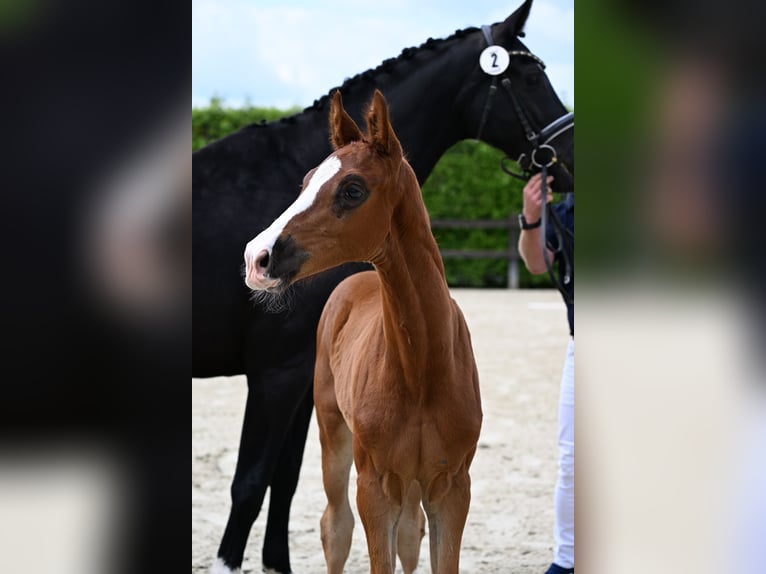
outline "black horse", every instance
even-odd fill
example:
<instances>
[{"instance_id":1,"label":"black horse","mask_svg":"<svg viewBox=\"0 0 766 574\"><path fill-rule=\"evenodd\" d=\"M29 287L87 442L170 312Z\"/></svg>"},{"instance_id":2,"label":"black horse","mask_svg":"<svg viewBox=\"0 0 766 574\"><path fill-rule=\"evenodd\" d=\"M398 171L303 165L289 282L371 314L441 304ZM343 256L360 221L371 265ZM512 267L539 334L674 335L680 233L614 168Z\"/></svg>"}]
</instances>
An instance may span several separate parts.
<instances>
[{"instance_id":1,"label":"black horse","mask_svg":"<svg viewBox=\"0 0 766 574\"><path fill-rule=\"evenodd\" d=\"M299 114L265 125L252 125L193 153L193 377L247 374L248 393L238 459L231 490L232 506L213 571L226 573L240 568L249 531L261 508L267 487L271 487L269 510L262 556L264 570L291 573L288 545L289 508L297 483L313 403L311 391L315 353L315 331L322 308L330 292L343 278L366 267L357 263L337 268L291 288L289 305L279 310L270 309L266 302L252 300L241 274L245 243L271 223L297 197L304 174L330 153L327 95ZM375 87L382 91L389 103L393 124L421 185L445 151L459 140L478 137L514 158L531 153L530 130L537 134L567 112L544 73L542 64L519 40L533 1L528 0L506 20L491 27L463 29L443 40L431 40L346 81L340 88L345 108L358 123ZM573 188L573 132L562 130L555 142L559 161L552 166L557 192ZM499 75L488 75L479 64L479 57L489 44L510 55L510 66ZM484 66L504 64L496 55Z\"/></svg>"}]
</instances>

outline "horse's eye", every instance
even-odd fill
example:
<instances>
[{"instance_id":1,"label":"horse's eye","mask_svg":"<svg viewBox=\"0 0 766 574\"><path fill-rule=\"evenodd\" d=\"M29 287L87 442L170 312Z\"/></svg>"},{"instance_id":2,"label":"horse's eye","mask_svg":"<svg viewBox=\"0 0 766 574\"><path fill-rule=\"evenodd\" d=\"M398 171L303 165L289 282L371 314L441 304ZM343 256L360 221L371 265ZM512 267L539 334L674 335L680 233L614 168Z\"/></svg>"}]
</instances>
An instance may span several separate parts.
<instances>
[{"instance_id":1,"label":"horse's eye","mask_svg":"<svg viewBox=\"0 0 766 574\"><path fill-rule=\"evenodd\" d=\"M540 79L540 73L538 72L533 72L525 76L525 81L527 85L533 86L538 84Z\"/></svg>"},{"instance_id":2,"label":"horse's eye","mask_svg":"<svg viewBox=\"0 0 766 574\"><path fill-rule=\"evenodd\" d=\"M352 178L341 183L336 193L332 210L340 217L362 205L367 199L369 195L369 191L362 181L357 178Z\"/></svg>"},{"instance_id":3,"label":"horse's eye","mask_svg":"<svg viewBox=\"0 0 766 574\"><path fill-rule=\"evenodd\" d=\"M361 199L364 195L364 190L357 185L350 185L345 187L343 192L345 197L350 200L355 201Z\"/></svg>"}]
</instances>

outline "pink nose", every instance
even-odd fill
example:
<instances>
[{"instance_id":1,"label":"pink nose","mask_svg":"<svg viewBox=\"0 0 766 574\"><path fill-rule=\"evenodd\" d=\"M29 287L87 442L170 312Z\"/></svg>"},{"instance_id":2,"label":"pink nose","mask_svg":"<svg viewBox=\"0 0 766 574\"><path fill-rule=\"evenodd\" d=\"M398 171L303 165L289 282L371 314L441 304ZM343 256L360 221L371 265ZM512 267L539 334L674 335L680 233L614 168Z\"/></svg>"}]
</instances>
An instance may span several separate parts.
<instances>
[{"instance_id":1,"label":"pink nose","mask_svg":"<svg viewBox=\"0 0 766 574\"><path fill-rule=\"evenodd\" d=\"M254 264L256 274L260 276L265 276L269 263L270 256L268 250L263 250L258 253L255 259Z\"/></svg>"},{"instance_id":2,"label":"pink nose","mask_svg":"<svg viewBox=\"0 0 766 574\"><path fill-rule=\"evenodd\" d=\"M270 256L269 252L265 249L261 249L254 257L247 252L245 255L247 269L245 282L247 286L254 290L267 290L274 287L279 284L279 280L275 280L267 278L267 269L269 264Z\"/></svg>"}]
</instances>

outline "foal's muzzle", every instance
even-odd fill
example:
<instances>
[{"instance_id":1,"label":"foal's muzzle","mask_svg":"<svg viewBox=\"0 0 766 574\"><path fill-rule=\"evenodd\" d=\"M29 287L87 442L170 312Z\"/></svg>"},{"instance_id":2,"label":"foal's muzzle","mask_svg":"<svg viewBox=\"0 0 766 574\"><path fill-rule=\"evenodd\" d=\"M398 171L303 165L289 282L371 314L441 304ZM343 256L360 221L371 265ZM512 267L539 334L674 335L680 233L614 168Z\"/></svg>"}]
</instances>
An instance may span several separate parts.
<instances>
[{"instance_id":1,"label":"foal's muzzle","mask_svg":"<svg viewBox=\"0 0 766 574\"><path fill-rule=\"evenodd\" d=\"M270 252L261 253L256 263L256 270L260 269L268 286L266 290L274 292L282 291L290 285L295 277L299 272L303 264L308 258L308 253L299 247L291 235L280 235L276 240Z\"/></svg>"}]
</instances>

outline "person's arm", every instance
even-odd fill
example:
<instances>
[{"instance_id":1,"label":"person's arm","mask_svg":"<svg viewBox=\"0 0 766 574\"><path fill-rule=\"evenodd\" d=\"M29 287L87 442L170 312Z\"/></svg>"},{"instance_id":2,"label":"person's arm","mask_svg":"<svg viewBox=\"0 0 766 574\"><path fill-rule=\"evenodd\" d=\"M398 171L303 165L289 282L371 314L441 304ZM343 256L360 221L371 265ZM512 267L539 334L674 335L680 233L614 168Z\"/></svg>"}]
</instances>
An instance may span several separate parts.
<instances>
[{"instance_id":1,"label":"person's arm","mask_svg":"<svg viewBox=\"0 0 766 574\"><path fill-rule=\"evenodd\" d=\"M521 257L530 273L535 274L545 273L547 269L541 246L541 226L533 229L520 231L518 250ZM534 174L526 184L523 191L523 205L522 212L528 224L533 224L540 221L542 212L542 174ZM549 259L553 260L553 252L547 248ZM547 180L549 186L554 177L548 176ZM547 195L547 202L551 201L553 195Z\"/></svg>"}]
</instances>

